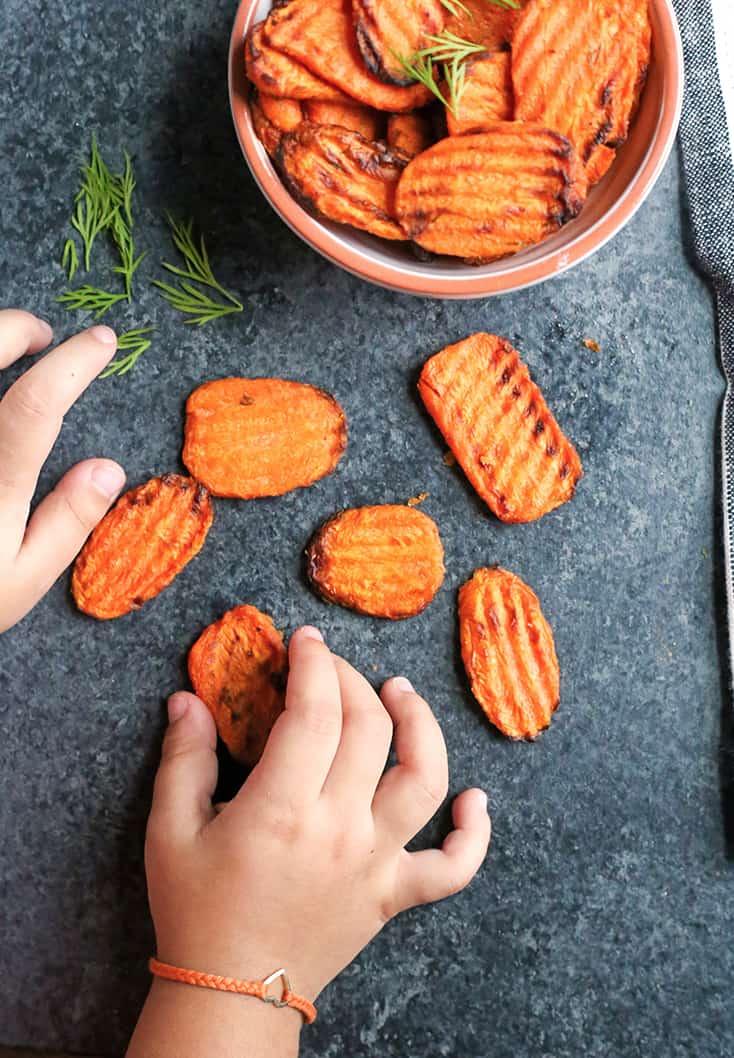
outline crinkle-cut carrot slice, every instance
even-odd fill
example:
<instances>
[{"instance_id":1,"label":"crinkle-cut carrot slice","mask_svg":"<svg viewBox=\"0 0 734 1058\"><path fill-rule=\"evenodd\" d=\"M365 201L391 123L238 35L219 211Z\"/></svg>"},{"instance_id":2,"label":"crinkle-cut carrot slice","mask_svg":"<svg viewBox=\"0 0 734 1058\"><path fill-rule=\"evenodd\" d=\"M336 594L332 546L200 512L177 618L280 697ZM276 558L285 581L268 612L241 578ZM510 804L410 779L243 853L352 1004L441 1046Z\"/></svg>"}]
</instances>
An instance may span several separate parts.
<instances>
[{"instance_id":1,"label":"crinkle-cut carrot slice","mask_svg":"<svg viewBox=\"0 0 734 1058\"><path fill-rule=\"evenodd\" d=\"M411 506L384 505L350 509L337 514L316 533L307 550L307 569L309 578L316 591L328 601L374 616L395 620L417 615L430 603L441 585L444 576L443 549L436 524L425 514Z\"/></svg>"},{"instance_id":2,"label":"crinkle-cut carrot slice","mask_svg":"<svg viewBox=\"0 0 734 1058\"><path fill-rule=\"evenodd\" d=\"M500 7L489 0L462 0L461 6L457 5L457 14L449 16L446 22L445 30L465 40L482 45L489 51L507 50L512 41L514 29L520 13L517 9Z\"/></svg>"},{"instance_id":3,"label":"crinkle-cut carrot slice","mask_svg":"<svg viewBox=\"0 0 734 1058\"><path fill-rule=\"evenodd\" d=\"M475 490L501 520L512 523L533 521L571 499L583 472L577 452L562 432L516 350L504 338L481 332L445 348L425 363L417 386L425 405Z\"/></svg>"},{"instance_id":4,"label":"crinkle-cut carrot slice","mask_svg":"<svg viewBox=\"0 0 734 1058\"><path fill-rule=\"evenodd\" d=\"M292 58L269 46L263 37L264 21L254 26L248 35L245 46L245 62L248 79L257 87L261 94L301 100L306 99L316 99L335 102L350 102L350 97L331 84L317 77L306 67Z\"/></svg>"},{"instance_id":5,"label":"crinkle-cut carrot slice","mask_svg":"<svg viewBox=\"0 0 734 1058\"><path fill-rule=\"evenodd\" d=\"M214 718L218 733L233 758L249 768L258 762L273 725L284 708L287 667L287 654L281 634L275 627L270 617L248 604L228 611L220 620L206 628L189 652L188 663L190 679L196 693L208 707Z\"/></svg>"},{"instance_id":6,"label":"crinkle-cut carrot slice","mask_svg":"<svg viewBox=\"0 0 734 1058\"><path fill-rule=\"evenodd\" d=\"M424 151L435 142L433 126L429 116L421 111L416 111L403 114L393 114L388 118L387 131L387 141L389 146L402 152L410 158L414 157Z\"/></svg>"},{"instance_id":7,"label":"crinkle-cut carrot slice","mask_svg":"<svg viewBox=\"0 0 734 1058\"><path fill-rule=\"evenodd\" d=\"M306 66L321 79L328 81L360 102L380 110L399 112L411 110L429 101L431 94L423 85L417 84L406 87L387 85L366 68L358 47L352 17L350 0L290 0L287 4L272 10L265 23L265 39L270 46L285 53Z\"/></svg>"},{"instance_id":8,"label":"crinkle-cut carrot slice","mask_svg":"<svg viewBox=\"0 0 734 1058\"><path fill-rule=\"evenodd\" d=\"M515 97L515 115L518 120L539 122L559 131L571 141L583 163L587 164L598 144L616 148L625 140L646 77L650 54L651 32L647 0L529 0L515 28L512 47L512 73Z\"/></svg>"},{"instance_id":9,"label":"crinkle-cut carrot slice","mask_svg":"<svg viewBox=\"0 0 734 1058\"><path fill-rule=\"evenodd\" d=\"M497 122L510 121L513 116L513 95L511 69L511 55L507 52L498 52L469 59L465 66L465 87L459 99L455 113L447 108L446 117L450 136L481 131L485 128L494 126Z\"/></svg>"},{"instance_id":10,"label":"crinkle-cut carrot slice","mask_svg":"<svg viewBox=\"0 0 734 1058\"><path fill-rule=\"evenodd\" d=\"M342 408L332 396L312 385L279 379L228 378L204 383L189 396L186 407L184 464L215 495L246 499L281 495L299 487L308 486L332 472L341 458L347 443L346 419Z\"/></svg>"},{"instance_id":11,"label":"crinkle-cut carrot slice","mask_svg":"<svg viewBox=\"0 0 734 1058\"><path fill-rule=\"evenodd\" d=\"M395 56L407 58L431 43L428 38L440 34L444 27L447 12L440 0L352 0L352 10L357 40L362 57L367 68L380 79L389 84L408 86L414 82Z\"/></svg>"},{"instance_id":12,"label":"crinkle-cut carrot slice","mask_svg":"<svg viewBox=\"0 0 734 1058\"><path fill-rule=\"evenodd\" d=\"M472 262L493 261L544 240L579 213L585 199L587 186L584 170L568 140L553 130L520 122L502 122L486 128L482 133L447 137L412 160L399 180L396 196L396 214L406 236L428 251L462 257Z\"/></svg>"},{"instance_id":13,"label":"crinkle-cut carrot slice","mask_svg":"<svg viewBox=\"0 0 734 1058\"><path fill-rule=\"evenodd\" d=\"M320 125L333 125L360 133L367 140L376 141L382 136L385 125L384 113L369 107L358 105L346 105L315 101L309 101L304 104L305 116L310 122Z\"/></svg>"},{"instance_id":14,"label":"crinkle-cut carrot slice","mask_svg":"<svg viewBox=\"0 0 734 1058\"><path fill-rule=\"evenodd\" d=\"M501 568L481 568L460 588L458 608L462 657L474 696L493 725L512 739L533 739L548 726L559 701L559 667L551 629L541 610L537 596L519 577Z\"/></svg>"},{"instance_id":15,"label":"crinkle-cut carrot slice","mask_svg":"<svg viewBox=\"0 0 734 1058\"><path fill-rule=\"evenodd\" d=\"M72 592L79 610L99 619L117 618L139 608L162 591L200 551L212 523L213 511L208 491L199 482L176 474L166 474L125 493L95 529L76 560L72 578Z\"/></svg>"},{"instance_id":16,"label":"crinkle-cut carrot slice","mask_svg":"<svg viewBox=\"0 0 734 1058\"><path fill-rule=\"evenodd\" d=\"M278 153L278 162L286 184L297 199L333 221L355 227L386 239L403 240L405 236L395 217L395 192L400 175L409 158L379 142L371 142L356 132L336 126L316 125L306 122L296 130L283 136Z\"/></svg>"}]
</instances>

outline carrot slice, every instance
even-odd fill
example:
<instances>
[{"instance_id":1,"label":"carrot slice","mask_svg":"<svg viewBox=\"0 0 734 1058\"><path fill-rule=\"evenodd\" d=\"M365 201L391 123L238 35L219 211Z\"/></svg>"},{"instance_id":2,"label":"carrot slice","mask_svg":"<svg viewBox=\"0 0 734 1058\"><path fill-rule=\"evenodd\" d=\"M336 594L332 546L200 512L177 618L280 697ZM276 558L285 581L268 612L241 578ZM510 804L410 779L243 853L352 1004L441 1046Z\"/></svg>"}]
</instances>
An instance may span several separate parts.
<instances>
[{"instance_id":1,"label":"carrot slice","mask_svg":"<svg viewBox=\"0 0 734 1058\"><path fill-rule=\"evenodd\" d=\"M95 529L76 560L71 584L73 596L80 610L98 619L114 619L137 609L160 593L200 551L212 523L213 511L207 490L195 480L174 474L166 474L124 494Z\"/></svg>"},{"instance_id":2,"label":"carrot slice","mask_svg":"<svg viewBox=\"0 0 734 1058\"><path fill-rule=\"evenodd\" d=\"M428 251L463 257L473 262L490 261L511 254L546 238L579 213L586 195L586 176L568 140L550 129L518 122L503 122L487 128L483 133L446 137L411 161L399 181L396 197L396 215L406 235Z\"/></svg>"},{"instance_id":3,"label":"carrot slice","mask_svg":"<svg viewBox=\"0 0 734 1058\"><path fill-rule=\"evenodd\" d=\"M383 505L346 510L330 520L316 533L307 550L307 567L309 579L318 593L328 601L371 615L395 620L417 615L430 603L441 585L444 576L443 549L436 524L429 517L414 507L397 505Z\"/></svg>"},{"instance_id":4,"label":"carrot slice","mask_svg":"<svg viewBox=\"0 0 734 1058\"><path fill-rule=\"evenodd\" d=\"M249 105L255 134L262 143L271 158L275 158L283 133L267 117L262 106L262 99L269 98L253 90Z\"/></svg>"},{"instance_id":5,"label":"carrot slice","mask_svg":"<svg viewBox=\"0 0 734 1058\"><path fill-rule=\"evenodd\" d=\"M458 103L455 114L447 108L446 116L449 134L456 135L479 131L503 121L512 120L514 110L511 68L511 56L507 51L474 57L465 63L465 86Z\"/></svg>"},{"instance_id":6,"label":"carrot slice","mask_svg":"<svg viewBox=\"0 0 734 1058\"><path fill-rule=\"evenodd\" d=\"M538 121L564 134L573 144L582 161L587 163L596 147L601 144L614 148L624 141L646 77L650 54L651 32L647 0L600 0L591 4L585 0L530 0L517 23L513 39L512 69L517 119L527 121Z\"/></svg>"},{"instance_id":7,"label":"carrot slice","mask_svg":"<svg viewBox=\"0 0 734 1058\"><path fill-rule=\"evenodd\" d=\"M281 495L299 487L309 486L334 470L346 447L347 429L343 410L332 396L311 385L278 379L228 378L206 383L195 390L187 401L183 461L190 471L216 495L247 499Z\"/></svg>"},{"instance_id":8,"label":"carrot slice","mask_svg":"<svg viewBox=\"0 0 734 1058\"><path fill-rule=\"evenodd\" d=\"M291 0L286 4L272 10L265 24L265 39L270 46L290 56L307 67L320 78L330 82L360 102L377 109L398 112L410 110L429 101L431 93L421 84L406 87L390 86L368 71L357 46L356 34L352 20L350 0Z\"/></svg>"},{"instance_id":9,"label":"carrot slice","mask_svg":"<svg viewBox=\"0 0 734 1058\"><path fill-rule=\"evenodd\" d=\"M462 657L471 685L472 693L490 721L506 735L514 739L532 739L548 726L559 701L560 675L552 631L542 612L536 595L520 578L502 568L481 568L459 591L459 620Z\"/></svg>"},{"instance_id":10,"label":"carrot slice","mask_svg":"<svg viewBox=\"0 0 734 1058\"><path fill-rule=\"evenodd\" d=\"M190 651L188 661L190 679L196 693L208 707L214 718L219 735L234 759L246 766L252 767L260 758L273 725L284 708L287 667L287 654L282 637L269 617L252 606L244 605L229 611L217 622L205 629Z\"/></svg>"},{"instance_id":11,"label":"carrot slice","mask_svg":"<svg viewBox=\"0 0 734 1058\"><path fill-rule=\"evenodd\" d=\"M532 522L570 499L582 474L581 462L572 444L565 437L515 349L506 340L494 335L478 333L439 352L425 363L418 386L423 402L477 493L500 519L506 522Z\"/></svg>"},{"instance_id":12,"label":"carrot slice","mask_svg":"<svg viewBox=\"0 0 734 1058\"><path fill-rule=\"evenodd\" d=\"M262 94L294 99L316 99L335 102L349 102L351 98L334 86L317 77L305 66L268 45L263 36L264 23L260 22L253 27L247 38L245 46L245 60L248 79L257 87Z\"/></svg>"},{"instance_id":13,"label":"carrot slice","mask_svg":"<svg viewBox=\"0 0 734 1058\"><path fill-rule=\"evenodd\" d=\"M370 142L358 133L336 126L325 126L303 123L298 129L284 136L280 144L278 159L285 181L296 197L331 220L358 228L387 239L401 240L405 237L401 228L394 218L395 191L400 175L409 158L383 144Z\"/></svg>"},{"instance_id":14,"label":"carrot slice","mask_svg":"<svg viewBox=\"0 0 734 1058\"><path fill-rule=\"evenodd\" d=\"M350 106L316 101L306 102L304 109L307 119L315 124L324 125L334 125L360 133L367 140L376 140L381 137L384 127L384 114L369 107L354 105Z\"/></svg>"},{"instance_id":15,"label":"carrot slice","mask_svg":"<svg viewBox=\"0 0 734 1058\"><path fill-rule=\"evenodd\" d=\"M290 131L297 127L304 118L304 108L300 100L261 95L260 104L265 117L278 129L282 132ZM321 104L325 105L338 105L336 104Z\"/></svg>"},{"instance_id":16,"label":"carrot slice","mask_svg":"<svg viewBox=\"0 0 734 1058\"><path fill-rule=\"evenodd\" d=\"M616 157L616 150L607 146L602 144L594 147L585 167L589 187L600 181L609 170Z\"/></svg>"},{"instance_id":17,"label":"carrot slice","mask_svg":"<svg viewBox=\"0 0 734 1058\"><path fill-rule=\"evenodd\" d=\"M410 158L414 157L429 147L435 140L432 123L427 114L416 111L403 114L394 114L389 116L387 128L387 141L389 146L402 152Z\"/></svg>"},{"instance_id":18,"label":"carrot slice","mask_svg":"<svg viewBox=\"0 0 734 1058\"><path fill-rule=\"evenodd\" d=\"M461 6L457 5L457 12L446 20L445 30L465 40L482 45L489 51L504 50L511 44L515 26L520 12L515 9L499 7L489 0L462 0Z\"/></svg>"},{"instance_id":19,"label":"carrot slice","mask_svg":"<svg viewBox=\"0 0 734 1058\"><path fill-rule=\"evenodd\" d=\"M411 85L413 81L395 56L407 58L430 43L428 37L439 33L443 30L446 18L446 9L439 0L352 0L352 9L357 40L362 57L368 69L384 82L397 85Z\"/></svg>"}]
</instances>

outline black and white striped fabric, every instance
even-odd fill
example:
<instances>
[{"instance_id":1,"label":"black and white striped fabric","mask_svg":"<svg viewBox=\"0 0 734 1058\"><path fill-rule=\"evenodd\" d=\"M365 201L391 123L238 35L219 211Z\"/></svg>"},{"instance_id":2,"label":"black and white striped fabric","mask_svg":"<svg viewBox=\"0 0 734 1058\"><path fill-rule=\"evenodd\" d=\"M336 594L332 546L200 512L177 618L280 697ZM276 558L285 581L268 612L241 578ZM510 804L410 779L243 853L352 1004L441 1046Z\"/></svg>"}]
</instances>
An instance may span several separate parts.
<instances>
[{"instance_id":1,"label":"black and white striped fabric","mask_svg":"<svg viewBox=\"0 0 734 1058\"><path fill-rule=\"evenodd\" d=\"M731 0L674 0L682 37L686 69L686 90L680 131L686 187L697 255L702 270L710 277L715 291L718 315L721 361L727 383L721 429L723 487L724 544L729 618L729 650L730 672L734 672L734 591L732 576L734 565L734 11Z\"/></svg>"}]
</instances>

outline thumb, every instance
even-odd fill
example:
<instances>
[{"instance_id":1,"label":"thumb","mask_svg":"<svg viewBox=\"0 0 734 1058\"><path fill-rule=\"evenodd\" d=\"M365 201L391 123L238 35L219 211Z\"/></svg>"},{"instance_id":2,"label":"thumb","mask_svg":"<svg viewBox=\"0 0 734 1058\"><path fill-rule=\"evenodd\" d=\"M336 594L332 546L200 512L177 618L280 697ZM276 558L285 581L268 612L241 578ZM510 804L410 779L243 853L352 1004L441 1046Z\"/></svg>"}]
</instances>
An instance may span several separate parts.
<instances>
[{"instance_id":1,"label":"thumb","mask_svg":"<svg viewBox=\"0 0 734 1058\"><path fill-rule=\"evenodd\" d=\"M160 835L185 840L197 834L215 815L211 800L215 789L218 775L218 764L216 754L216 730L213 718L204 703L194 695L186 692L177 692L168 701L169 725L163 742L161 762L156 777L149 825Z\"/></svg>"}]
</instances>

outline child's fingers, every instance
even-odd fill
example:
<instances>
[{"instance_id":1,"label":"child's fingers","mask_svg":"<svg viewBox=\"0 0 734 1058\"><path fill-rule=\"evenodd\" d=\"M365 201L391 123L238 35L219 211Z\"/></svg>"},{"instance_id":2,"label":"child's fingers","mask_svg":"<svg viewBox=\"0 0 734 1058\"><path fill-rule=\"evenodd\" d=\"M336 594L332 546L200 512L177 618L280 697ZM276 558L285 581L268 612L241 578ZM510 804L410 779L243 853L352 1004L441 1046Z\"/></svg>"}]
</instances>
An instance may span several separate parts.
<instances>
[{"instance_id":1,"label":"child's fingers","mask_svg":"<svg viewBox=\"0 0 734 1058\"><path fill-rule=\"evenodd\" d=\"M383 688L381 698L395 725L394 742L398 763L385 774L379 784L373 802L373 815L377 828L386 831L399 845L405 845L431 818L445 798L448 788L448 765L445 743L439 726L429 706L413 689L407 680L400 677L389 680Z\"/></svg>"},{"instance_id":2,"label":"child's fingers","mask_svg":"<svg viewBox=\"0 0 734 1058\"><path fill-rule=\"evenodd\" d=\"M169 723L163 742L161 761L156 777L148 829L148 841L188 840L197 834L215 815L211 799L216 786L218 771L216 751L216 728L209 710L194 694L179 692L171 696L168 703Z\"/></svg>"},{"instance_id":3,"label":"child's fingers","mask_svg":"<svg viewBox=\"0 0 734 1058\"><path fill-rule=\"evenodd\" d=\"M290 668L286 693L286 706L273 728L260 761L242 791L244 797L263 782L270 797L282 797L284 804L295 805L318 798L338 747L341 733L342 711L339 683L333 657L317 629L305 627L293 634L289 647Z\"/></svg>"},{"instance_id":4,"label":"child's fingers","mask_svg":"<svg viewBox=\"0 0 734 1058\"><path fill-rule=\"evenodd\" d=\"M38 475L56 439L66 412L112 357L116 348L116 335L108 327L95 327L68 340L35 364L11 386L0 403L0 504L15 522L21 538L29 505L36 487Z\"/></svg>"},{"instance_id":5,"label":"child's fingers","mask_svg":"<svg viewBox=\"0 0 734 1058\"><path fill-rule=\"evenodd\" d=\"M36 353L47 347L53 339L53 331L49 324L26 311L15 309L0 310L0 368L6 367L27 353Z\"/></svg>"},{"instance_id":6,"label":"child's fingers","mask_svg":"<svg viewBox=\"0 0 734 1058\"><path fill-rule=\"evenodd\" d=\"M455 799L452 810L455 829L448 834L440 851L435 849L406 854L402 862L398 879L396 912L418 905L436 901L457 893L467 886L477 872L486 855L491 833L491 824L487 809L487 797L482 790L472 789L464 792Z\"/></svg>"},{"instance_id":7,"label":"child's fingers","mask_svg":"<svg viewBox=\"0 0 734 1058\"><path fill-rule=\"evenodd\" d=\"M324 792L334 798L337 803L354 805L355 809L361 806L368 811L387 759L393 734L393 725L390 717L369 682L342 658L334 657L340 687L342 706L342 729L340 743L324 786Z\"/></svg>"},{"instance_id":8,"label":"child's fingers","mask_svg":"<svg viewBox=\"0 0 734 1058\"><path fill-rule=\"evenodd\" d=\"M35 599L28 599L29 608L46 592L78 553L89 534L106 512L124 485L125 475L121 467L109 460L88 460L73 467L61 480L56 487L40 504L30 520L18 558L17 572L21 582L27 584Z\"/></svg>"}]
</instances>

